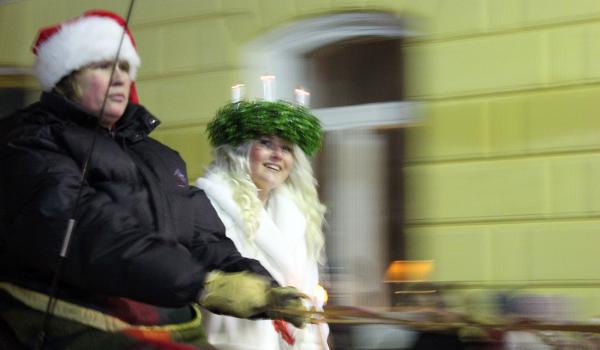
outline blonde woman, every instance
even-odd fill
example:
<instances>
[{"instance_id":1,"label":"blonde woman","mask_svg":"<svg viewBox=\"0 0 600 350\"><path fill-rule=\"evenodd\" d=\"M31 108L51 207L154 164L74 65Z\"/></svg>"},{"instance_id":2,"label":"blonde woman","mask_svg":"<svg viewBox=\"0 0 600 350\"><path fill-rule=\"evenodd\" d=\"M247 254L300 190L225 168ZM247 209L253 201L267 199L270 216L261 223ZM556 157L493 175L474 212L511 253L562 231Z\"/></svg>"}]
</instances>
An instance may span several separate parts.
<instances>
[{"instance_id":1,"label":"blonde woman","mask_svg":"<svg viewBox=\"0 0 600 350\"><path fill-rule=\"evenodd\" d=\"M205 176L197 180L197 186L204 190L226 227L226 234L234 243L243 256L258 260L280 284L294 286L307 295L319 309L323 302L316 297L319 280L318 265L324 261L324 242L322 227L325 208L319 201L311 166L307 157L314 154L320 145L321 129L319 122L307 109L283 102L253 101L243 101L226 106L220 110L207 129L214 148L214 159ZM268 320L244 320L210 313L206 319L206 329L210 343L221 349L327 349L327 340L328 329L326 325L308 325L301 329L285 323Z\"/></svg>"}]
</instances>

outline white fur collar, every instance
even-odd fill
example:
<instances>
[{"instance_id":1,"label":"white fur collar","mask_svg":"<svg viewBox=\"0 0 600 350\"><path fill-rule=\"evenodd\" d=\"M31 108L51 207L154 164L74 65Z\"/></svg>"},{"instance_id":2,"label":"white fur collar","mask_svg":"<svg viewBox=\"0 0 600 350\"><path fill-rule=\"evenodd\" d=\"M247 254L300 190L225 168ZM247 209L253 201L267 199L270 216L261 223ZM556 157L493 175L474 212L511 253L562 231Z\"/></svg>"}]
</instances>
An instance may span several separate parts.
<instances>
[{"instance_id":1,"label":"white fur collar","mask_svg":"<svg viewBox=\"0 0 600 350\"><path fill-rule=\"evenodd\" d=\"M258 251L258 256L254 256L253 252L245 251L237 246L243 255L256 258L263 256L267 261L259 259L281 284L292 284L300 288L304 283L304 272L307 263L306 242L305 234L306 228L306 219L291 198L289 192L286 188L282 187L271 193L268 203L267 210L262 209L260 213L260 226L255 234L254 245ZM247 240L247 235L242 231L245 226L241 214L241 209L233 199L231 187L223 174L212 172L197 180L196 185L205 191L210 200L225 214L236 224L237 230L228 229L227 235L234 240Z\"/></svg>"}]
</instances>

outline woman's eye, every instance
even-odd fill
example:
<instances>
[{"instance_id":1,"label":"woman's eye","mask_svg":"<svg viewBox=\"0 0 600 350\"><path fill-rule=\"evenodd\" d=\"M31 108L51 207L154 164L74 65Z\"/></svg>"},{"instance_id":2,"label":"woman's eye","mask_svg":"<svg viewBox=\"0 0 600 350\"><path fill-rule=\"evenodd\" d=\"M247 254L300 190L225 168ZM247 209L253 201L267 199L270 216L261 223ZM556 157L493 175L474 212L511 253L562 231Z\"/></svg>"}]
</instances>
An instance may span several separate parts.
<instances>
[{"instance_id":1,"label":"woman's eye","mask_svg":"<svg viewBox=\"0 0 600 350\"><path fill-rule=\"evenodd\" d=\"M289 146L282 146L282 148L285 152L290 153L292 152L292 148Z\"/></svg>"},{"instance_id":2,"label":"woman's eye","mask_svg":"<svg viewBox=\"0 0 600 350\"><path fill-rule=\"evenodd\" d=\"M119 69L124 72L129 72L130 68L129 62L123 61L119 63Z\"/></svg>"},{"instance_id":3,"label":"woman's eye","mask_svg":"<svg viewBox=\"0 0 600 350\"><path fill-rule=\"evenodd\" d=\"M112 63L110 62L101 62L96 65L97 68L102 69L108 69L112 68Z\"/></svg>"},{"instance_id":4,"label":"woman's eye","mask_svg":"<svg viewBox=\"0 0 600 350\"><path fill-rule=\"evenodd\" d=\"M262 139L258 142L260 142L260 144L265 146L270 147L272 143L271 142L270 140L266 139Z\"/></svg>"}]
</instances>

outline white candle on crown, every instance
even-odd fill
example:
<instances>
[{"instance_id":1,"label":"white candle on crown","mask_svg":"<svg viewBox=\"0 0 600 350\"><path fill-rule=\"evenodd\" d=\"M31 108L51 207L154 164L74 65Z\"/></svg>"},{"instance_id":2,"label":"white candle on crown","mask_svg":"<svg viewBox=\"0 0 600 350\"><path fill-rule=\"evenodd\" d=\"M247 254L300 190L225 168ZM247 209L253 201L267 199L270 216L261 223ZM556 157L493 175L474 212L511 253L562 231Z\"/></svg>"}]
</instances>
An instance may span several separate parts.
<instances>
[{"instance_id":1,"label":"white candle on crown","mask_svg":"<svg viewBox=\"0 0 600 350\"><path fill-rule=\"evenodd\" d=\"M303 87L299 87L294 90L296 101L298 105L303 106L308 108L309 106L310 97L310 93L302 88Z\"/></svg>"},{"instance_id":2,"label":"white candle on crown","mask_svg":"<svg viewBox=\"0 0 600 350\"><path fill-rule=\"evenodd\" d=\"M240 101L243 97L243 94L244 84L237 84L231 87L231 101L232 103L236 103Z\"/></svg>"},{"instance_id":3,"label":"white candle on crown","mask_svg":"<svg viewBox=\"0 0 600 350\"><path fill-rule=\"evenodd\" d=\"M275 76L273 75L264 75L259 78L262 80L263 88L263 99L267 101L275 101Z\"/></svg>"}]
</instances>

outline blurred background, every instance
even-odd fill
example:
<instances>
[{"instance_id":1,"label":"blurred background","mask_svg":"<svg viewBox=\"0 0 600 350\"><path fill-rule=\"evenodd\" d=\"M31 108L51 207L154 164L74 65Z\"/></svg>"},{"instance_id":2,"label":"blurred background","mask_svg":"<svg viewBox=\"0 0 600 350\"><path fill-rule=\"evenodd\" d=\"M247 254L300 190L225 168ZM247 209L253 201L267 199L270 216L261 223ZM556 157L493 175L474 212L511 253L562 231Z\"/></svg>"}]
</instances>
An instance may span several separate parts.
<instances>
[{"instance_id":1,"label":"blurred background","mask_svg":"<svg viewBox=\"0 0 600 350\"><path fill-rule=\"evenodd\" d=\"M190 180L199 176L212 159L204 128L217 109L230 100L232 84L245 83L247 98L261 97L260 75L276 75L276 97L293 101L293 89L300 86L311 92L310 105L327 130L322 151L314 160L322 198L328 207L327 247L328 265L323 268L323 283L329 293L330 305L342 305L394 312L394 308L413 304L441 309L477 320L497 322L508 315L557 322L600 322L600 118L600 0L137 0L130 24L143 62L137 83L141 102L164 123L153 136L178 150L187 161ZM128 0L0 0L0 117L39 98L39 88L31 72L33 57L30 48L38 29L95 8L107 8L125 16ZM414 345L418 335L387 326L332 326L336 348L371 349L407 348ZM540 336L531 343L551 341Z\"/></svg>"}]
</instances>

